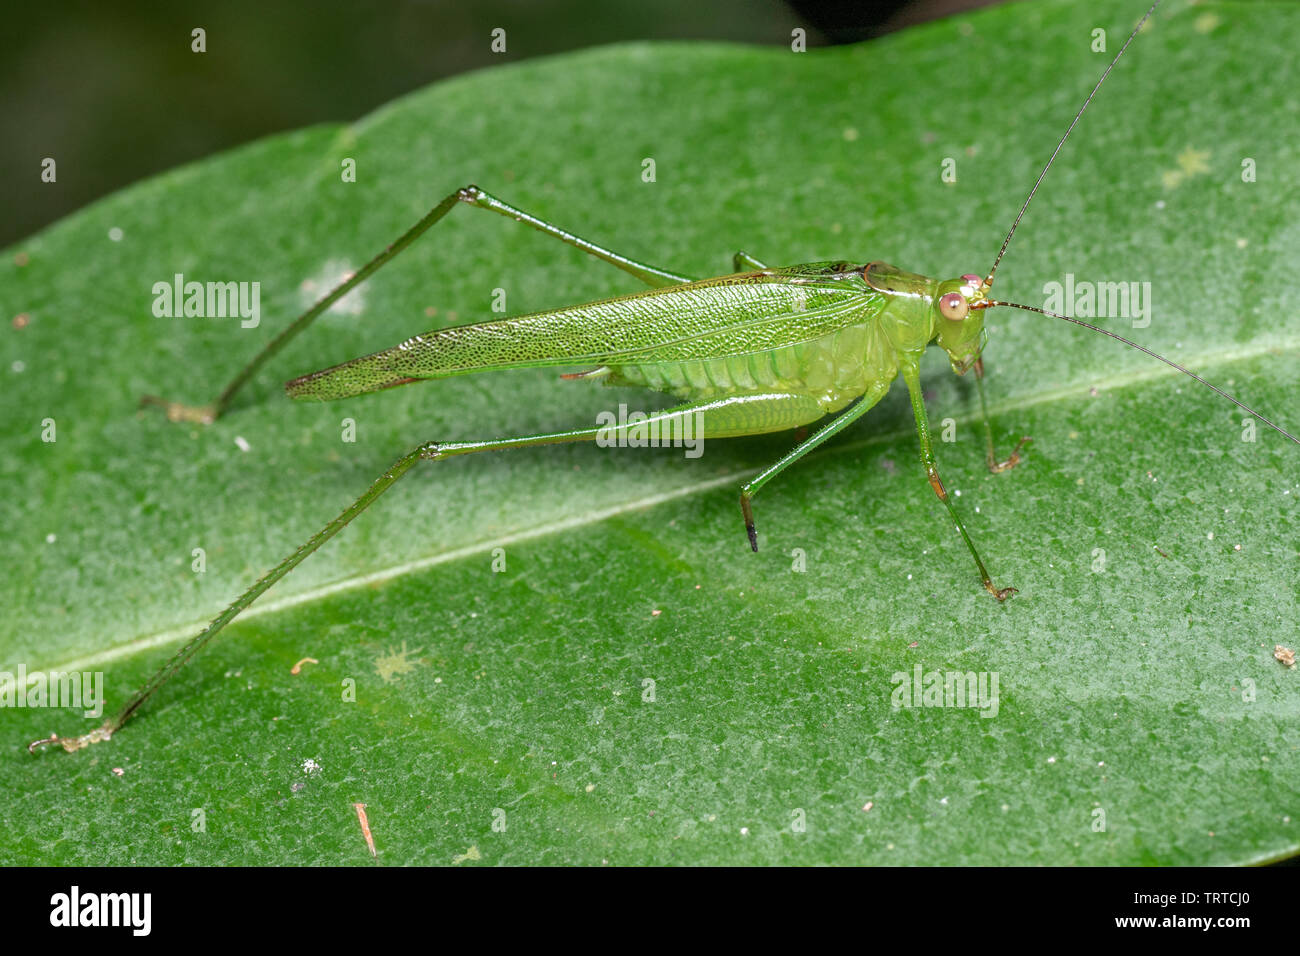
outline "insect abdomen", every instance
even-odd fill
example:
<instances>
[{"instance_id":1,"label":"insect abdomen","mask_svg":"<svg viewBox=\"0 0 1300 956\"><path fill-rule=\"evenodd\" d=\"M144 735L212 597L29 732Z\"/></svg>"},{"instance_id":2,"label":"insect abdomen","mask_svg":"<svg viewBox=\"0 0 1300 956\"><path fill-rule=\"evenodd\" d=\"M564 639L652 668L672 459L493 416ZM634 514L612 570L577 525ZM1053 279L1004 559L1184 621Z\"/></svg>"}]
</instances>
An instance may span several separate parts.
<instances>
[{"instance_id":1,"label":"insect abdomen","mask_svg":"<svg viewBox=\"0 0 1300 956\"><path fill-rule=\"evenodd\" d=\"M694 401L741 393L782 392L813 395L826 413L835 412L879 382L892 380L898 371L891 349L873 321L849 326L814 340L760 352L740 353L703 360L647 363L611 367L610 384L643 386Z\"/></svg>"}]
</instances>

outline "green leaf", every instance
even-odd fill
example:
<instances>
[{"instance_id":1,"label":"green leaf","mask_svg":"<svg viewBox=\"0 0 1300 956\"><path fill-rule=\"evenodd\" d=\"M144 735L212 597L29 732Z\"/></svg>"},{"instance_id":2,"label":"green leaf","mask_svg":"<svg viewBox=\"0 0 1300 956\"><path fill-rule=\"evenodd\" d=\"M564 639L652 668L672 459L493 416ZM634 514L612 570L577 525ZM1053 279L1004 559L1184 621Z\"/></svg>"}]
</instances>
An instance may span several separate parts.
<instances>
[{"instance_id":1,"label":"green leaf","mask_svg":"<svg viewBox=\"0 0 1300 956\"><path fill-rule=\"evenodd\" d=\"M755 502L764 550L748 552L736 500L738 483L791 447L789 434L710 443L694 462L677 451L556 447L424 464L200 654L111 741L74 754L24 751L29 738L93 727L72 708L2 711L0 858L9 863L357 863L371 860L352 804L365 803L380 863L1245 863L1297 853L1297 673L1272 658L1275 643L1296 645L1298 449L1263 426L1246 442L1242 411L1143 355L1073 326L1005 309L989 314L988 384L999 449L1032 433L1026 463L1000 476L986 472L974 390L935 353L924 367L932 422L953 419L956 441L938 445L944 479L998 582L1021 590L1001 607L986 592L916 462L916 436L901 386L852 431L773 482ZM661 407L662 395L561 382L545 369L423 384L336 404L290 404L278 383L444 324L490 318L494 288L517 313L635 290L635 281L523 227L461 208L362 289L358 314L331 313L274 361L215 426L176 425L135 409L142 392L204 402L338 273L361 264L449 191L469 182L627 254L700 275L726 271L737 246L775 265L846 256L943 276L985 271L1027 190L1075 110L1140 13L1137 4L1048 2L994 8L859 46L809 52L687 44L627 45L498 68L424 89L351 126L303 129L161 176L102 201L4 253L0 283L10 318L3 327L3 607L0 668L102 671L113 709L217 609L334 515L400 454L426 440L515 435L587 423L612 406ZM1000 297L1042 306L1052 281L1150 283L1150 324L1097 320L1185 364L1296 430L1300 325L1289 268L1300 258L1297 10L1277 3L1166 3L1103 88L1039 192L997 276ZM152 315L154 283L186 280L260 282L262 323ZM997 708L896 706L916 670L998 675ZM357 182L340 181L344 159L356 159Z\"/></svg>"}]
</instances>

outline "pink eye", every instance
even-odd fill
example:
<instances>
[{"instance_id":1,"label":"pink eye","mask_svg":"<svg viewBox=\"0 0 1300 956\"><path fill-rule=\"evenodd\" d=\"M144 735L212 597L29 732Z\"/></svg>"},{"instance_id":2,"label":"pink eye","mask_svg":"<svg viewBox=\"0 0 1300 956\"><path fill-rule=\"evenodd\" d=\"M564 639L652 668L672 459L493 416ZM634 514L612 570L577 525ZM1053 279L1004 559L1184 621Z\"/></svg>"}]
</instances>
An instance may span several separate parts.
<instances>
[{"instance_id":1,"label":"pink eye","mask_svg":"<svg viewBox=\"0 0 1300 956\"><path fill-rule=\"evenodd\" d=\"M940 297L938 304L941 314L947 319L954 321L962 321L967 316L969 309L967 302L959 293L951 292Z\"/></svg>"}]
</instances>

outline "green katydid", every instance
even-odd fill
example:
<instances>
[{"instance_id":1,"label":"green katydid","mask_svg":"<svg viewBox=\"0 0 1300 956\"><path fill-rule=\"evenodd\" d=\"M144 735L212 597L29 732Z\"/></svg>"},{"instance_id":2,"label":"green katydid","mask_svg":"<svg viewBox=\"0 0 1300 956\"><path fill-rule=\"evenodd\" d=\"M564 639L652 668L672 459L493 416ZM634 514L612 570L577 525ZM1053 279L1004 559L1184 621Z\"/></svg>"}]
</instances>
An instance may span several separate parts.
<instances>
[{"instance_id":1,"label":"green katydid","mask_svg":"<svg viewBox=\"0 0 1300 956\"><path fill-rule=\"evenodd\" d=\"M741 505L751 548L758 548L751 498L777 474L866 414L901 374L911 399L926 476L975 562L983 587L1002 602L1016 589L995 586L938 473L920 382L919 359L931 344L943 349L957 375L974 370L982 410L988 467L996 473L1017 465L1025 439L1002 461L996 456L982 388L983 314L1001 304L1060 318L1116 338L1199 380L1295 442L1293 436L1179 365L1113 333L1063 315L989 298L996 271L1037 189L1101 85L1156 7L1154 3L1112 60L1072 120L1024 201L987 275L935 280L880 263L821 262L774 269L743 253L736 253L734 274L699 281L612 252L469 185L447 196L400 238L290 324L238 374L211 405L194 407L149 398L173 419L209 423L224 414L237 392L291 339L461 203L506 215L624 270L652 287L647 291L558 310L428 332L392 348L291 380L285 388L293 399L333 400L424 380L478 372L542 366L588 366L591 370L566 376L657 389L682 400L641 423L669 427L693 417L711 438L796 430L835 413L836 417L742 487ZM351 505L242 594L181 649L108 721L85 735L37 740L29 748L57 743L70 752L109 738L179 669L247 607L374 502L418 462L492 450L597 439L601 428L582 429L493 440L425 443L402 456Z\"/></svg>"}]
</instances>

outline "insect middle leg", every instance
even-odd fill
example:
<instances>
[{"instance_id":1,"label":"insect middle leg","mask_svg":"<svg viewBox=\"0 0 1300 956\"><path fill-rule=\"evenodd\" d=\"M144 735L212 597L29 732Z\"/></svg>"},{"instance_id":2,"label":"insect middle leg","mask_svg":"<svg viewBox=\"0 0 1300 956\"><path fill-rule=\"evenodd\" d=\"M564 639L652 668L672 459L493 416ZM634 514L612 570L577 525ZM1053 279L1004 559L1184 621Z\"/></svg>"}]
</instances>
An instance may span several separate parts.
<instances>
[{"instance_id":1,"label":"insect middle leg","mask_svg":"<svg viewBox=\"0 0 1300 956\"><path fill-rule=\"evenodd\" d=\"M772 478L869 411L888 391L890 383L886 382L871 389L825 426L797 445L775 463L742 487L740 498L742 512L750 545L754 553L759 550L756 530L751 503L753 496Z\"/></svg>"},{"instance_id":2,"label":"insect middle leg","mask_svg":"<svg viewBox=\"0 0 1300 956\"><path fill-rule=\"evenodd\" d=\"M1001 602L1018 590L1011 587L999 589L995 587L983 562L949 497L938 471L930 434L928 420L921 388L918 356L903 356L900 362L900 368L909 392L921 448L921 460L932 488L946 508L957 531L966 545L976 564L984 587Z\"/></svg>"},{"instance_id":3,"label":"insect middle leg","mask_svg":"<svg viewBox=\"0 0 1300 956\"><path fill-rule=\"evenodd\" d=\"M782 393L761 393L681 405L650 414L641 422L493 440L425 443L402 456L359 497L340 514L246 590L182 648L140 688L116 715L90 732L74 737L53 736L29 744L29 749L56 744L71 752L108 739L194 655L260 596L356 518L421 460L437 461L460 455L514 448L594 440L604 436L617 439L641 428L680 429L676 434L684 434L688 417L695 437L732 437L794 428L823 416L817 401L806 396Z\"/></svg>"},{"instance_id":4,"label":"insect middle leg","mask_svg":"<svg viewBox=\"0 0 1300 956\"><path fill-rule=\"evenodd\" d=\"M162 406L170 420L209 424L224 413L235 395L263 365L332 305L394 258L460 203L488 210L523 223L615 266L653 287L661 287L693 281L689 278L631 258L594 243L503 201L474 185L469 185L447 196L393 243L324 296L277 335L235 376L211 404L200 406L192 406L152 396L143 396L140 404Z\"/></svg>"}]
</instances>

